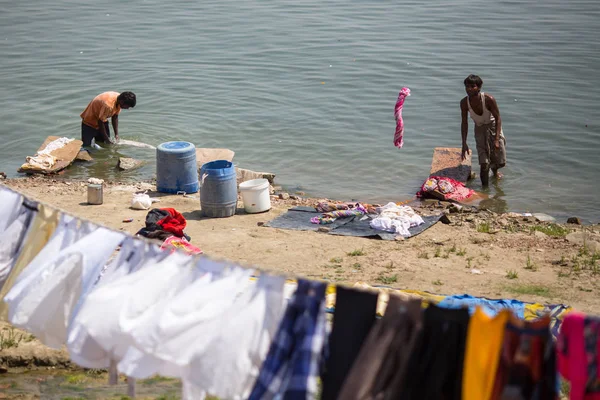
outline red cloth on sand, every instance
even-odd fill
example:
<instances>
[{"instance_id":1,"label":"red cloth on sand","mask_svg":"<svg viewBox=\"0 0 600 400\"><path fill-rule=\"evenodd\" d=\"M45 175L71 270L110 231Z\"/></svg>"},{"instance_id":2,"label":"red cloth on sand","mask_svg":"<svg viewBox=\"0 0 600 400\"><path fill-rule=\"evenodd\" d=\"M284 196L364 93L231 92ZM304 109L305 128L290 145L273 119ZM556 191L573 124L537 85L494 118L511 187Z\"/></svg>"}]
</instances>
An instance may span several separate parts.
<instances>
[{"instance_id":1,"label":"red cloth on sand","mask_svg":"<svg viewBox=\"0 0 600 400\"><path fill-rule=\"evenodd\" d=\"M443 194L444 198L447 200L461 201L471 197L474 192L474 190L467 188L463 183L448 177L430 176L423 184L420 191L415 194L419 197L426 197L428 192L436 190Z\"/></svg>"}]
</instances>

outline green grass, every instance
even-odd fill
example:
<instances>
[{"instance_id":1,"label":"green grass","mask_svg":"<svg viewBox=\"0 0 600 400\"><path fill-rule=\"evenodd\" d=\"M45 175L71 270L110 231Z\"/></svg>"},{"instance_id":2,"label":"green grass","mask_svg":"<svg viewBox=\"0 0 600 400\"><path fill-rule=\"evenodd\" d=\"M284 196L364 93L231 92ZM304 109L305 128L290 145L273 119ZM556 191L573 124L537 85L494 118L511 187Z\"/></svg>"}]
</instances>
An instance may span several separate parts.
<instances>
[{"instance_id":1,"label":"green grass","mask_svg":"<svg viewBox=\"0 0 600 400\"><path fill-rule=\"evenodd\" d=\"M441 248L438 247L435 252L434 255L435 258L437 258L441 257Z\"/></svg>"},{"instance_id":2,"label":"green grass","mask_svg":"<svg viewBox=\"0 0 600 400\"><path fill-rule=\"evenodd\" d=\"M154 385L159 383L168 382L175 382L178 380L177 379L165 377L157 375L143 380L138 381L143 385Z\"/></svg>"},{"instance_id":3,"label":"green grass","mask_svg":"<svg viewBox=\"0 0 600 400\"><path fill-rule=\"evenodd\" d=\"M526 261L526 266L524 267L526 270L537 271L537 267L533 262L530 257L530 255L528 255Z\"/></svg>"},{"instance_id":4,"label":"green grass","mask_svg":"<svg viewBox=\"0 0 600 400\"><path fill-rule=\"evenodd\" d=\"M443 282L442 281L438 279L438 280L433 281L432 284L438 286L442 286L443 284Z\"/></svg>"},{"instance_id":5,"label":"green grass","mask_svg":"<svg viewBox=\"0 0 600 400\"><path fill-rule=\"evenodd\" d=\"M517 279L518 277L518 272L514 270L508 270L505 277L509 279Z\"/></svg>"},{"instance_id":6,"label":"green grass","mask_svg":"<svg viewBox=\"0 0 600 400\"><path fill-rule=\"evenodd\" d=\"M534 295L544 297L549 297L551 294L551 290L547 287L539 285L535 285L521 284L523 285L509 286L504 289L514 294L523 295Z\"/></svg>"},{"instance_id":7,"label":"green grass","mask_svg":"<svg viewBox=\"0 0 600 400\"><path fill-rule=\"evenodd\" d=\"M384 284L389 284L396 283L398 279L398 276L396 275L385 275L381 274L377 277L377 281L378 281Z\"/></svg>"},{"instance_id":8,"label":"green grass","mask_svg":"<svg viewBox=\"0 0 600 400\"><path fill-rule=\"evenodd\" d=\"M64 383L71 385L78 385L86 382L87 378L85 374L75 374L71 375L66 375Z\"/></svg>"},{"instance_id":9,"label":"green grass","mask_svg":"<svg viewBox=\"0 0 600 400\"><path fill-rule=\"evenodd\" d=\"M366 254L363 249L356 249L351 252L347 253L347 255L353 257L358 256L362 256L366 255Z\"/></svg>"},{"instance_id":10,"label":"green grass","mask_svg":"<svg viewBox=\"0 0 600 400\"><path fill-rule=\"evenodd\" d=\"M360 263L354 263L352 266L352 268L359 270L363 268L362 267Z\"/></svg>"},{"instance_id":11,"label":"green grass","mask_svg":"<svg viewBox=\"0 0 600 400\"><path fill-rule=\"evenodd\" d=\"M462 256L466 255L467 251L466 252L466 248L462 248L464 249L460 249L456 251L456 253L458 256Z\"/></svg>"},{"instance_id":12,"label":"green grass","mask_svg":"<svg viewBox=\"0 0 600 400\"><path fill-rule=\"evenodd\" d=\"M423 252L418 253L418 258L427 259L429 259L429 256L427 252L423 251Z\"/></svg>"},{"instance_id":13,"label":"green grass","mask_svg":"<svg viewBox=\"0 0 600 400\"><path fill-rule=\"evenodd\" d=\"M490 224L487 222L483 222L485 223L478 224L476 229L477 229L478 232L483 233L489 233L490 231Z\"/></svg>"},{"instance_id":14,"label":"green grass","mask_svg":"<svg viewBox=\"0 0 600 400\"><path fill-rule=\"evenodd\" d=\"M179 400L180 398L180 397L173 395L162 395L158 397L157 396L155 400ZM207 399L207 400L211 398L209 397L205 398ZM219 400L218 399L213 397L213 399Z\"/></svg>"},{"instance_id":15,"label":"green grass","mask_svg":"<svg viewBox=\"0 0 600 400\"><path fill-rule=\"evenodd\" d=\"M457 250L457 248L455 242L452 247L448 250L450 254L451 253L455 253Z\"/></svg>"},{"instance_id":16,"label":"green grass","mask_svg":"<svg viewBox=\"0 0 600 400\"><path fill-rule=\"evenodd\" d=\"M560 271L558 273L558 277L560 278L565 277L569 277L571 275L570 272L566 272Z\"/></svg>"},{"instance_id":17,"label":"green grass","mask_svg":"<svg viewBox=\"0 0 600 400\"><path fill-rule=\"evenodd\" d=\"M23 335L15 331L14 327L4 327L0 333L0 351L5 349L12 348L17 348L21 342L25 339Z\"/></svg>"},{"instance_id":18,"label":"green grass","mask_svg":"<svg viewBox=\"0 0 600 400\"><path fill-rule=\"evenodd\" d=\"M549 236L556 237L564 237L569 233L569 229L567 229L557 224L549 224L547 225L540 225L531 227L531 232L535 231L539 231Z\"/></svg>"},{"instance_id":19,"label":"green grass","mask_svg":"<svg viewBox=\"0 0 600 400\"><path fill-rule=\"evenodd\" d=\"M334 257L334 258L329 259L330 263L336 264L338 264L342 263L343 259L340 257Z\"/></svg>"}]
</instances>

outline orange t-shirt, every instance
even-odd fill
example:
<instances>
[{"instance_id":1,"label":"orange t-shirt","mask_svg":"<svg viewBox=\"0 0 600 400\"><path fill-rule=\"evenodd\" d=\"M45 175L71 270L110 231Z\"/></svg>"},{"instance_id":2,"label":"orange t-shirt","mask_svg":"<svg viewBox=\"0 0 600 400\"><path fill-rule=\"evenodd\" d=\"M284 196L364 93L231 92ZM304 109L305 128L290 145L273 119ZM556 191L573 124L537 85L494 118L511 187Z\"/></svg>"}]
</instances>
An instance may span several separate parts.
<instances>
[{"instance_id":1,"label":"orange t-shirt","mask_svg":"<svg viewBox=\"0 0 600 400\"><path fill-rule=\"evenodd\" d=\"M83 123L95 129L99 129L98 120L105 122L109 119L108 118L120 114L121 108L117 103L117 98L120 93L111 91L109 92L105 92L95 97L88 105L84 111L80 115L83 121Z\"/></svg>"}]
</instances>

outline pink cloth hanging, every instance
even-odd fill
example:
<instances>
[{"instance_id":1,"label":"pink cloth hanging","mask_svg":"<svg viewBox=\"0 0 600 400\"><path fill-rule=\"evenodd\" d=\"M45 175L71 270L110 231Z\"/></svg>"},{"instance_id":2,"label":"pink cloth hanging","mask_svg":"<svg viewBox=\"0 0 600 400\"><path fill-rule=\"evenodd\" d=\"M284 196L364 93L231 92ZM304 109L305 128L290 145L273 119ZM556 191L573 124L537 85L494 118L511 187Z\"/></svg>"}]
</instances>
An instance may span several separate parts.
<instances>
[{"instance_id":1,"label":"pink cloth hanging","mask_svg":"<svg viewBox=\"0 0 600 400\"><path fill-rule=\"evenodd\" d=\"M404 102L406 97L410 96L410 89L407 87L403 87L400 91L398 97L395 107L394 111L394 115L396 120L396 129L394 137L394 145L399 148L402 148L403 144L403 140L404 126L402 116L402 110Z\"/></svg>"}]
</instances>

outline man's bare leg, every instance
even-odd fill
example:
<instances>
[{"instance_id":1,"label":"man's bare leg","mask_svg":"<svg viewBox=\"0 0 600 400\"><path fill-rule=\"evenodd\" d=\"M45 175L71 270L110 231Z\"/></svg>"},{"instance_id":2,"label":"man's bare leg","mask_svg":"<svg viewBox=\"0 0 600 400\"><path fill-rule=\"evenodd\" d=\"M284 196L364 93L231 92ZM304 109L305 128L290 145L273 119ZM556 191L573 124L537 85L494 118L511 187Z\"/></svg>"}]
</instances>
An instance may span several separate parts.
<instances>
[{"instance_id":1,"label":"man's bare leg","mask_svg":"<svg viewBox=\"0 0 600 400\"><path fill-rule=\"evenodd\" d=\"M489 164L481 164L480 167L480 176L482 184L483 187L487 187L489 184Z\"/></svg>"},{"instance_id":2,"label":"man's bare leg","mask_svg":"<svg viewBox=\"0 0 600 400\"><path fill-rule=\"evenodd\" d=\"M502 179L503 175L497 168L492 168L493 176L497 179L499 180Z\"/></svg>"}]
</instances>

